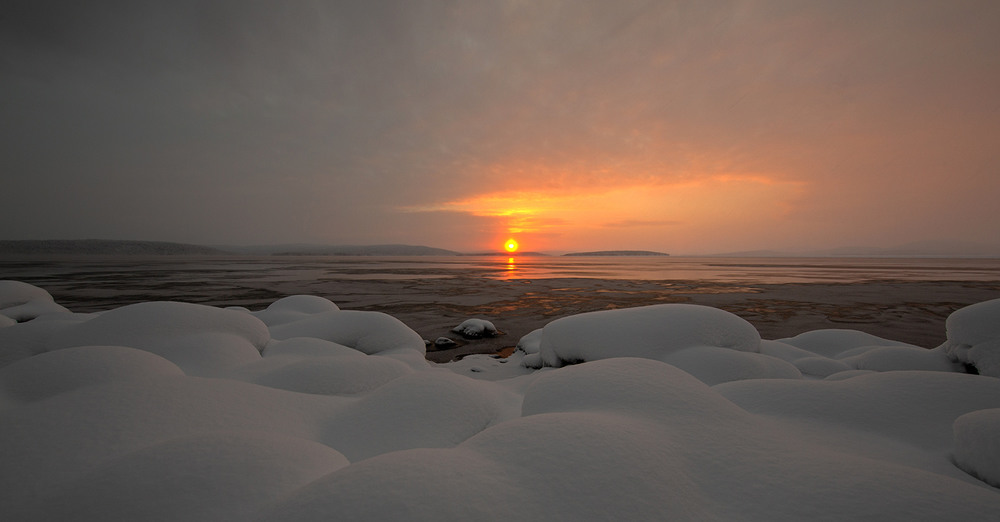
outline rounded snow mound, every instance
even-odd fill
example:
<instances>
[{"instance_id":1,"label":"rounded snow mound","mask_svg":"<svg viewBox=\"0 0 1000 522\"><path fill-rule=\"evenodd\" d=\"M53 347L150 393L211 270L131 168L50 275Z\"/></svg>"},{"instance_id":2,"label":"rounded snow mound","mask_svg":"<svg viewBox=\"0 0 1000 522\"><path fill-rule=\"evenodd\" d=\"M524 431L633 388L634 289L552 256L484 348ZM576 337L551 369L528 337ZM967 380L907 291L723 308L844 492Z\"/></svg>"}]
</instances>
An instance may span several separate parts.
<instances>
[{"instance_id":1,"label":"rounded snow mound","mask_svg":"<svg viewBox=\"0 0 1000 522\"><path fill-rule=\"evenodd\" d=\"M24 322L44 314L50 313L69 312L66 308L55 303L51 295L44 289L23 282L10 280L0 280L0 315L16 322ZM0 327L12 324L9 320L0 320Z\"/></svg>"},{"instance_id":2,"label":"rounded snow mound","mask_svg":"<svg viewBox=\"0 0 1000 522\"><path fill-rule=\"evenodd\" d=\"M666 363L636 358L614 358L572 366L542 375L529 386L525 393L522 405L522 416L554 412L593 411L612 411L618 413L639 413L661 417L695 416L699 415L741 417L747 414L708 388L705 384L686 372Z\"/></svg>"},{"instance_id":3,"label":"rounded snow mound","mask_svg":"<svg viewBox=\"0 0 1000 522\"><path fill-rule=\"evenodd\" d=\"M355 395L373 390L412 371L408 365L390 358L366 356L354 350L358 357L330 356L309 357L279 356L268 357L242 370L254 373L241 380L274 388L303 393L326 395ZM268 366L257 370L256 366Z\"/></svg>"},{"instance_id":4,"label":"rounded snow mound","mask_svg":"<svg viewBox=\"0 0 1000 522\"><path fill-rule=\"evenodd\" d=\"M120 346L85 346L44 353L18 361L0 370L0 391L15 401L28 402L40 400L85 386L117 381L130 381L141 382L154 377L184 375L180 368L164 358L148 352Z\"/></svg>"},{"instance_id":5,"label":"rounded snow mound","mask_svg":"<svg viewBox=\"0 0 1000 522\"><path fill-rule=\"evenodd\" d=\"M803 375L825 378L835 374L853 370L848 365L840 361L819 356L813 356L796 359L793 363Z\"/></svg>"},{"instance_id":6,"label":"rounded snow mound","mask_svg":"<svg viewBox=\"0 0 1000 522\"><path fill-rule=\"evenodd\" d=\"M778 342L827 357L835 358L847 351L861 347L878 346L913 346L906 343L886 339L864 332L848 329L821 329L803 333L794 337L777 340Z\"/></svg>"},{"instance_id":7,"label":"rounded snow mound","mask_svg":"<svg viewBox=\"0 0 1000 522\"><path fill-rule=\"evenodd\" d=\"M931 350L909 346L877 346L866 350L856 355L840 358L839 361L855 369L862 370L885 371L899 371L912 370L952 372L956 370L955 366L941 350Z\"/></svg>"},{"instance_id":8,"label":"rounded snow mound","mask_svg":"<svg viewBox=\"0 0 1000 522\"><path fill-rule=\"evenodd\" d=\"M1000 378L1000 298L971 305L954 312L946 319L947 340L942 346L946 354L954 361L974 366L980 374Z\"/></svg>"},{"instance_id":9,"label":"rounded snow mound","mask_svg":"<svg viewBox=\"0 0 1000 522\"><path fill-rule=\"evenodd\" d=\"M486 336L496 336L499 332L492 322L485 320L476 318L472 318L464 321L451 330L469 338L478 338Z\"/></svg>"},{"instance_id":10,"label":"rounded snow mound","mask_svg":"<svg viewBox=\"0 0 1000 522\"><path fill-rule=\"evenodd\" d=\"M802 374L795 365L775 357L752 352L746 352L711 346L697 346L676 351L665 356L662 360L687 372L708 385L747 379L802 379Z\"/></svg>"},{"instance_id":11,"label":"rounded snow mound","mask_svg":"<svg viewBox=\"0 0 1000 522\"><path fill-rule=\"evenodd\" d=\"M325 298L309 295L293 295L275 301L264 310L250 313L270 327L299 320L311 315L340 310L337 305Z\"/></svg>"},{"instance_id":12,"label":"rounded snow mound","mask_svg":"<svg viewBox=\"0 0 1000 522\"><path fill-rule=\"evenodd\" d=\"M478 381L457 375L448 370L413 372L398 378L364 395L355 403L341 411L323 434L323 442L338 450L353 462L404 449L453 447L499 421L503 416L505 402L502 394Z\"/></svg>"},{"instance_id":13,"label":"rounded snow mound","mask_svg":"<svg viewBox=\"0 0 1000 522\"><path fill-rule=\"evenodd\" d=\"M1000 408L993 408L976 411L960 416L955 420L953 428L955 445L954 456L956 465L968 473L996 487L1000 487Z\"/></svg>"},{"instance_id":14,"label":"rounded snow mound","mask_svg":"<svg viewBox=\"0 0 1000 522\"><path fill-rule=\"evenodd\" d=\"M194 304L174 302L146 302L110 310L90 319L60 330L48 342L49 350L91 345L106 345L125 346L154 353L176 364L188 375L199 376L217 375L230 368L258 360L270 337L267 328L260 320L241 312Z\"/></svg>"},{"instance_id":15,"label":"rounded snow mound","mask_svg":"<svg viewBox=\"0 0 1000 522\"><path fill-rule=\"evenodd\" d=\"M271 337L281 340L297 337L312 337L322 339L350 347L369 355L402 350L409 350L425 353L425 344L419 335L396 318L380 312L345 310L338 310L311 315L299 320L270 327Z\"/></svg>"},{"instance_id":16,"label":"rounded snow mound","mask_svg":"<svg viewBox=\"0 0 1000 522\"><path fill-rule=\"evenodd\" d=\"M271 340L261 354L266 358L283 355L288 355L308 357L331 356L359 356L363 354L352 348L326 340L308 337L294 337L289 339L279 340Z\"/></svg>"},{"instance_id":17,"label":"rounded snow mound","mask_svg":"<svg viewBox=\"0 0 1000 522\"><path fill-rule=\"evenodd\" d=\"M337 451L316 442L282 435L247 432L221 432L175 439L133 452L102 466L56 493L35 512L38 520L171 520L202 521L251 519L260 509L329 473L349 465L347 459Z\"/></svg>"},{"instance_id":18,"label":"rounded snow mound","mask_svg":"<svg viewBox=\"0 0 1000 522\"><path fill-rule=\"evenodd\" d=\"M698 305L676 304L664 304L643 307L583 313L555 320L544 327L540 347L541 361L547 366L560 367L564 364L618 357L635 357L660 360L672 352L695 346L711 346L749 352L758 352L761 339L759 334L751 324L736 315L719 309Z\"/></svg>"}]
</instances>

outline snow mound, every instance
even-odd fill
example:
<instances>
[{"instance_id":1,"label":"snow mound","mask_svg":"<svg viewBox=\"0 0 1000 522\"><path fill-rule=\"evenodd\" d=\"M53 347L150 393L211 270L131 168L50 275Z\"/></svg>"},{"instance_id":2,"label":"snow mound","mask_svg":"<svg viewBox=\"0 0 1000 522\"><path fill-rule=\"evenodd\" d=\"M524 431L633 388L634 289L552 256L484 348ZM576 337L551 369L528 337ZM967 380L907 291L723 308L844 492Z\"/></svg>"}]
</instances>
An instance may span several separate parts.
<instances>
[{"instance_id":1,"label":"snow mound","mask_svg":"<svg viewBox=\"0 0 1000 522\"><path fill-rule=\"evenodd\" d=\"M516 345L516 348L526 354L535 354L540 352L540 348L543 332L543 328L534 330L523 336L521 338Z\"/></svg>"},{"instance_id":2,"label":"snow mound","mask_svg":"<svg viewBox=\"0 0 1000 522\"><path fill-rule=\"evenodd\" d=\"M234 377L250 382L274 388L303 393L329 395L356 395L373 390L412 371L405 363L383 357L367 356L355 351L358 357L330 356L298 357L289 355L268 357L239 369Z\"/></svg>"},{"instance_id":3,"label":"snow mound","mask_svg":"<svg viewBox=\"0 0 1000 522\"><path fill-rule=\"evenodd\" d=\"M275 301L264 310L250 313L270 327L299 320L311 315L339 310L336 304L322 297L307 295L293 295Z\"/></svg>"},{"instance_id":4,"label":"snow mound","mask_svg":"<svg viewBox=\"0 0 1000 522\"><path fill-rule=\"evenodd\" d=\"M10 280L0 280L0 315L16 322L28 321L42 315L50 313L64 313L69 311L65 308L55 303L51 295L43 289L23 282ZM10 321L4 320L0 326L10 325Z\"/></svg>"},{"instance_id":5,"label":"snow mound","mask_svg":"<svg viewBox=\"0 0 1000 522\"><path fill-rule=\"evenodd\" d=\"M50 350L89 345L106 345L125 346L151 352L177 364L187 375L200 376L218 375L233 367L257 360L270 337L266 326L256 318L241 312L194 304L174 302L148 302L126 306L105 312L97 316L61 330L52 337L48 344Z\"/></svg>"},{"instance_id":6,"label":"snow mound","mask_svg":"<svg viewBox=\"0 0 1000 522\"><path fill-rule=\"evenodd\" d=\"M262 353L265 358L284 355L308 357L335 356L354 357L363 355L353 348L326 340L308 337L294 337L282 340L272 339L267 345Z\"/></svg>"},{"instance_id":7,"label":"snow mound","mask_svg":"<svg viewBox=\"0 0 1000 522\"><path fill-rule=\"evenodd\" d=\"M813 423L818 422L831 423L866 432L875 433L919 447L933 449L948 448L952 442L952 426L956 418L972 411L1000 407L1000 380L971 374L919 371L895 371L891 372L871 372L842 380L750 380L724 383L713 388L747 411Z\"/></svg>"},{"instance_id":8,"label":"snow mound","mask_svg":"<svg viewBox=\"0 0 1000 522\"><path fill-rule=\"evenodd\" d=\"M27 402L40 400L85 386L118 381L128 381L141 382L150 378L162 376L184 376L182 370L166 359L151 353L131 348L115 346L85 346L44 353L21 360L0 370L0 392L15 401Z\"/></svg>"},{"instance_id":9,"label":"snow mound","mask_svg":"<svg viewBox=\"0 0 1000 522\"><path fill-rule=\"evenodd\" d=\"M1000 408L975 411L961 416L954 421L954 439L955 443L954 458L957 465L966 472L996 487L1000 487Z\"/></svg>"},{"instance_id":10,"label":"snow mound","mask_svg":"<svg viewBox=\"0 0 1000 522\"><path fill-rule=\"evenodd\" d=\"M45 496L31 515L38 520L175 520L193 521L248 520L259 510L314 480L349 464L345 458L333 449L304 439L272 434L222 432L180 438L134 451L101 466L57 491Z\"/></svg>"},{"instance_id":11,"label":"snow mound","mask_svg":"<svg viewBox=\"0 0 1000 522\"><path fill-rule=\"evenodd\" d=\"M1000 378L1000 298L971 305L954 312L946 319L947 340L942 346L949 357L958 362L974 366L980 374Z\"/></svg>"},{"instance_id":12,"label":"snow mound","mask_svg":"<svg viewBox=\"0 0 1000 522\"><path fill-rule=\"evenodd\" d=\"M555 320L543 328L540 352L543 363L548 366L559 367L565 364L616 357L637 357L658 360L675 351L696 346L712 346L750 352L758 351L761 337L751 324L735 315L718 309L698 305L664 304L642 307L584 313Z\"/></svg>"},{"instance_id":13,"label":"snow mound","mask_svg":"<svg viewBox=\"0 0 1000 522\"><path fill-rule=\"evenodd\" d=\"M978 485L914 468L834 450L785 432L784 425L741 410L708 386L675 367L646 359L617 358L582 364L542 373L524 394L523 417L496 424L452 448L397 451L354 463L315 481L266 511L260 519L290 521L347 518L358 520L812 520L929 520L948 519L989 520L1000 506L1000 495Z\"/></svg>"},{"instance_id":14,"label":"snow mound","mask_svg":"<svg viewBox=\"0 0 1000 522\"><path fill-rule=\"evenodd\" d=\"M843 372L852 370L852 368L843 362L819 356L814 356L797 359L792 363L803 375L825 378L829 376Z\"/></svg>"},{"instance_id":15,"label":"snow mound","mask_svg":"<svg viewBox=\"0 0 1000 522\"><path fill-rule=\"evenodd\" d=\"M664 356L662 360L687 372L709 385L738 380L775 378L782 379L802 379L802 374L795 365L777 358L757 353L739 351L711 346L698 346L679 350Z\"/></svg>"},{"instance_id":16,"label":"snow mound","mask_svg":"<svg viewBox=\"0 0 1000 522\"><path fill-rule=\"evenodd\" d=\"M296 337L310 337L322 339L350 347L369 355L406 350L425 354L425 344L419 335L396 318L380 312L345 310L337 310L310 315L303 319L270 327L271 337L280 340Z\"/></svg>"},{"instance_id":17,"label":"snow mound","mask_svg":"<svg viewBox=\"0 0 1000 522\"><path fill-rule=\"evenodd\" d=\"M839 361L855 369L879 371L914 370L954 372L958 369L942 350L931 350L909 346L879 346L869 348L858 354L840 358Z\"/></svg>"},{"instance_id":18,"label":"snow mound","mask_svg":"<svg viewBox=\"0 0 1000 522\"><path fill-rule=\"evenodd\" d=\"M414 448L441 448L454 446L474 435L496 422L507 417L508 406L499 392L477 381L466 378L445 370L416 372L396 379L363 396L337 416L337 422L331 424L323 433L323 440L354 462L390 452Z\"/></svg>"},{"instance_id":19,"label":"snow mound","mask_svg":"<svg viewBox=\"0 0 1000 522\"><path fill-rule=\"evenodd\" d=\"M478 338L486 336L494 336L498 335L498 331L492 322L486 320L474 318L470 318L465 320L451 331L457 333L469 338Z\"/></svg>"},{"instance_id":20,"label":"snow mound","mask_svg":"<svg viewBox=\"0 0 1000 522\"><path fill-rule=\"evenodd\" d=\"M11 325L0 329L0 368L22 359L45 352L49 349L49 340L60 331L93 318L94 314L78 314L67 313L63 314L49 314L38 317L30 321Z\"/></svg>"},{"instance_id":21,"label":"snow mound","mask_svg":"<svg viewBox=\"0 0 1000 522\"><path fill-rule=\"evenodd\" d=\"M858 347L879 346L913 346L906 343L884 339L861 331L846 329L822 329L803 333L791 338L779 339L778 342L793 346L826 357L835 358L844 352Z\"/></svg>"},{"instance_id":22,"label":"snow mound","mask_svg":"<svg viewBox=\"0 0 1000 522\"><path fill-rule=\"evenodd\" d=\"M525 392L521 414L527 416L553 412L594 411L610 411L623 414L638 412L647 415L673 418L705 414L712 417L745 418L747 414L709 389L706 385L687 373L665 363L634 358L616 358L564 368L541 376Z\"/></svg>"},{"instance_id":23,"label":"snow mound","mask_svg":"<svg viewBox=\"0 0 1000 522\"><path fill-rule=\"evenodd\" d=\"M759 352L763 354L772 356L790 362L794 362L800 359L817 356L817 354L779 341L769 340L761 340L760 348Z\"/></svg>"}]
</instances>

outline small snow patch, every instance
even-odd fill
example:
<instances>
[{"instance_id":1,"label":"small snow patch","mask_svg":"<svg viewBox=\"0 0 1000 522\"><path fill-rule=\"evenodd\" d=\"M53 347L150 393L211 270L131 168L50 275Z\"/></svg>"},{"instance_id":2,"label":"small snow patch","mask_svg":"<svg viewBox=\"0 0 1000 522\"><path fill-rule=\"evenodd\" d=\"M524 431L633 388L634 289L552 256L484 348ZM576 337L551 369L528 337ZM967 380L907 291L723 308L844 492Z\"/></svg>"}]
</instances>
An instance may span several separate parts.
<instances>
[{"instance_id":1,"label":"small snow patch","mask_svg":"<svg viewBox=\"0 0 1000 522\"><path fill-rule=\"evenodd\" d=\"M490 337L498 335L498 331L494 325L490 321L472 318L464 321L451 330L453 332L458 333L468 338L473 338Z\"/></svg>"}]
</instances>

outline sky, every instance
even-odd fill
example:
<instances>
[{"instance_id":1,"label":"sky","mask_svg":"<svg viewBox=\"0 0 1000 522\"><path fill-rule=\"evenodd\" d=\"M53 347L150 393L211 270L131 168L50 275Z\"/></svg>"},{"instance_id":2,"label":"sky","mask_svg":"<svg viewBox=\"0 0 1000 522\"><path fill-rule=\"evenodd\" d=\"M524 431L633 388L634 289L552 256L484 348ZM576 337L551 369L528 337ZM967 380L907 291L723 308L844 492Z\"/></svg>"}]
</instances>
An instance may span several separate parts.
<instances>
[{"instance_id":1,"label":"sky","mask_svg":"<svg viewBox=\"0 0 1000 522\"><path fill-rule=\"evenodd\" d=\"M509 236L529 251L636 249L681 253L711 253L761 249L806 250L848 246L888 246L931 240L1000 243L1000 1L583 1L138 1L7 1L0 16L0 239L138 239L218 245L283 244L420 244L463 251L500 250Z\"/></svg>"}]
</instances>

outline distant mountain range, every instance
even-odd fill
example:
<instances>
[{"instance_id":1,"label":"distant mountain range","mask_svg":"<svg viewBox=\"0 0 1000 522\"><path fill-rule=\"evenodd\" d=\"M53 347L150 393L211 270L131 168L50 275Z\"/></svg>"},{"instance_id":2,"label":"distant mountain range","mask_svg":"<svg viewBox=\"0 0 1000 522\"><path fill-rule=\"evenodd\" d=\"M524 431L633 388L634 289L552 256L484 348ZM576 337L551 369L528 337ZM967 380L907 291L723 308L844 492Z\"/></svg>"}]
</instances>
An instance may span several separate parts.
<instances>
[{"instance_id":1,"label":"distant mountain range","mask_svg":"<svg viewBox=\"0 0 1000 522\"><path fill-rule=\"evenodd\" d=\"M205 246L167 242L88 239L86 240L0 240L0 255L84 255L129 256L192 255L227 255L225 251Z\"/></svg>"},{"instance_id":2,"label":"distant mountain range","mask_svg":"<svg viewBox=\"0 0 1000 522\"><path fill-rule=\"evenodd\" d=\"M414 245L391 244L389 245L357 245L335 246L303 246L283 248L271 247L271 255L324 255L357 256L454 256L460 254L454 251L424 246Z\"/></svg>"},{"instance_id":3,"label":"distant mountain range","mask_svg":"<svg viewBox=\"0 0 1000 522\"><path fill-rule=\"evenodd\" d=\"M0 240L0 255L34 256L49 255L159 256L164 255L328 255L351 256L465 256L476 255L529 257L551 255L538 252L519 252L512 254L500 252L463 253L450 250L418 245L391 244L385 245L338 245L293 244L256 246L207 246L168 242L88 239L84 240ZM715 257L1000 257L1000 244L993 245L950 241L926 241L891 247L844 247L824 250L800 251L759 250L714 254ZM665 253L640 250L609 250L565 253L564 256L669 256Z\"/></svg>"}]
</instances>

